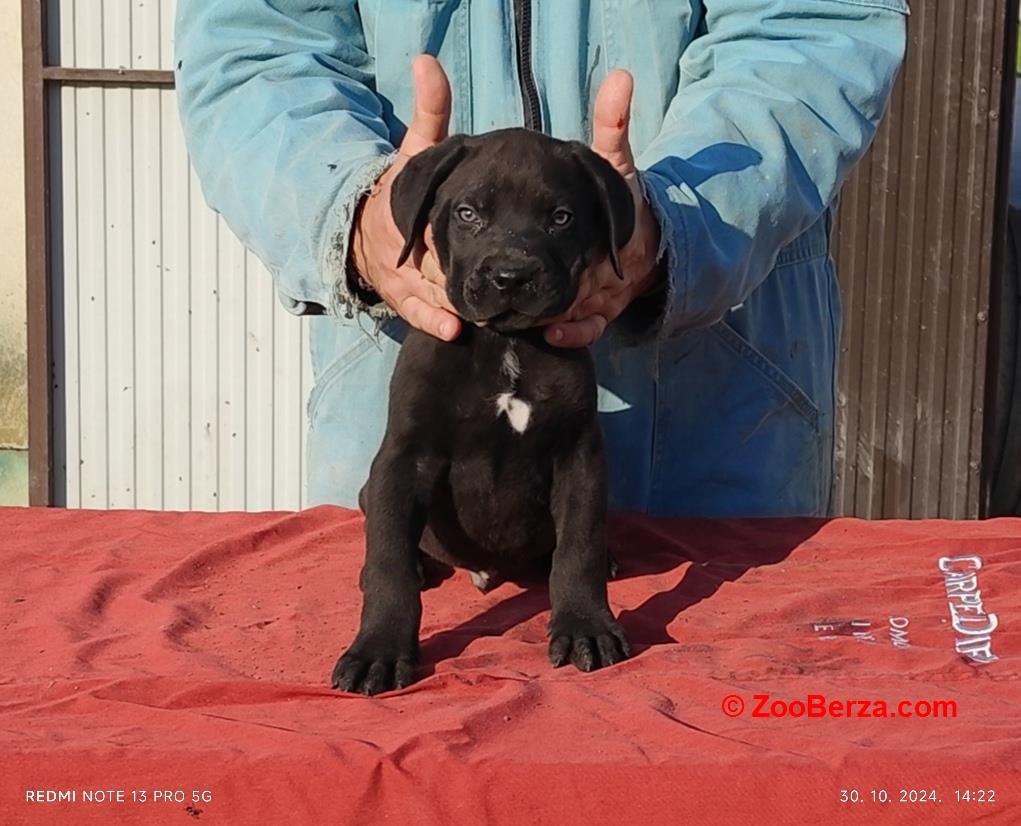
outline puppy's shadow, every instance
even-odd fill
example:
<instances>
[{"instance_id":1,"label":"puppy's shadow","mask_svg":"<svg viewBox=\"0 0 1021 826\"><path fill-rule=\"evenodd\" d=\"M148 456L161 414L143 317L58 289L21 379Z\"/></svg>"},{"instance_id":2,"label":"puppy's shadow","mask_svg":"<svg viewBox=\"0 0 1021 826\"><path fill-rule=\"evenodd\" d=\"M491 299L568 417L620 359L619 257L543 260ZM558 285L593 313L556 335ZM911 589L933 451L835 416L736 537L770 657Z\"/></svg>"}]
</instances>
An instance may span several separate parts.
<instances>
[{"instance_id":1,"label":"puppy's shadow","mask_svg":"<svg viewBox=\"0 0 1021 826\"><path fill-rule=\"evenodd\" d=\"M724 584L735 581L752 569L781 562L797 547L816 534L825 523L825 519L745 520L718 521L659 519L623 514L610 519L610 548L621 566L615 581L634 580L621 590L624 597L647 593L640 605L621 611L618 617L637 654L652 646L679 642L669 633L669 626L682 612L715 595ZM437 662L459 656L474 639L500 635L550 609L547 579L539 572L534 575L513 580L527 589L498 602L471 619L430 636L421 643L423 671L431 674ZM677 582L663 589L660 582L683 568L683 574ZM615 585L611 583L611 601Z\"/></svg>"}]
</instances>

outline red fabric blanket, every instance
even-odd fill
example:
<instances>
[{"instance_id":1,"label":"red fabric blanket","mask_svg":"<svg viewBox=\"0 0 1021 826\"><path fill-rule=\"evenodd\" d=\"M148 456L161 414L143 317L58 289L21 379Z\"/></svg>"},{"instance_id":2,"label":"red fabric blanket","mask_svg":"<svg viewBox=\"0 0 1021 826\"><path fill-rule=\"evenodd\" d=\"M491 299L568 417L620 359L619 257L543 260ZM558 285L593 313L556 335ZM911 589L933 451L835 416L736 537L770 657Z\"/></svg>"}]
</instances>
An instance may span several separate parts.
<instances>
[{"instance_id":1,"label":"red fabric blanket","mask_svg":"<svg viewBox=\"0 0 1021 826\"><path fill-rule=\"evenodd\" d=\"M610 587L611 602L637 650L633 660L594 674L551 668L546 659L547 592L543 583L504 586L481 596L463 571L424 595L422 679L406 690L371 699L338 694L327 687L332 665L355 632L360 598L356 583L363 553L362 518L347 510L320 508L298 514L197 514L0 509L2 672L0 679L0 823L84 823L116 822L514 824L660 824L690 822L817 822L830 817L866 822L1021 821L1021 519L974 523L823 521L696 522L617 517L611 538L623 572Z\"/></svg>"}]
</instances>

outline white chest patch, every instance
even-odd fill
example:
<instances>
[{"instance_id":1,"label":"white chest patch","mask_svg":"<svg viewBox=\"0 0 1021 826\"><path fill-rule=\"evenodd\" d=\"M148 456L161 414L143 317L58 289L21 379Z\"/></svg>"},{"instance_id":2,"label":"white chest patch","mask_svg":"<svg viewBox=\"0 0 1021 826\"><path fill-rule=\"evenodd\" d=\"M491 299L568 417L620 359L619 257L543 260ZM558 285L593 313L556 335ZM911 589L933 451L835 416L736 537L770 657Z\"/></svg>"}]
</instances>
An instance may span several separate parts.
<instances>
[{"instance_id":1,"label":"white chest patch","mask_svg":"<svg viewBox=\"0 0 1021 826\"><path fill-rule=\"evenodd\" d=\"M498 414L505 414L512 428L519 433L524 433L528 425L532 407L526 402L513 396L510 392L500 394L496 400Z\"/></svg>"}]
</instances>

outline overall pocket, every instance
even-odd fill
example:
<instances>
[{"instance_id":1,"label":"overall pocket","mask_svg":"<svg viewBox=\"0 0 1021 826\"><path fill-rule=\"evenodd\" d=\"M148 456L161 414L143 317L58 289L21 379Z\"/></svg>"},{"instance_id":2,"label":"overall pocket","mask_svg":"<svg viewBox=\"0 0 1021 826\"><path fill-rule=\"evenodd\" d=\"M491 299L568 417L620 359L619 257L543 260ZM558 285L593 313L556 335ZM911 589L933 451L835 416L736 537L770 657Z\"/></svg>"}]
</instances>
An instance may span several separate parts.
<instances>
[{"instance_id":1,"label":"overall pocket","mask_svg":"<svg viewBox=\"0 0 1021 826\"><path fill-rule=\"evenodd\" d=\"M723 517L747 517L820 515L828 505L828 490L824 490L823 443L819 408L797 383L723 321L713 327L686 334L665 343L661 352L656 411L656 433L653 460L655 481L650 506L654 513Z\"/></svg>"},{"instance_id":2,"label":"overall pocket","mask_svg":"<svg viewBox=\"0 0 1021 826\"><path fill-rule=\"evenodd\" d=\"M818 429L820 413L818 406L798 384L781 369L758 350L724 320L709 328L723 343L751 365L781 393L782 393L794 408L814 429Z\"/></svg>"},{"instance_id":3,"label":"overall pocket","mask_svg":"<svg viewBox=\"0 0 1021 826\"><path fill-rule=\"evenodd\" d=\"M307 406L307 413L310 423L314 423L323 398L330 389L343 374L352 369L368 355L375 350L379 350L379 345L367 334L357 331L358 336L350 341L341 343L338 337L331 337L334 343L340 344L335 355L325 353L323 340L316 341L315 331L313 331L313 342L314 360L328 361L328 365L322 372L315 376L313 387L309 395ZM322 317L335 324L337 320L327 317Z\"/></svg>"}]
</instances>

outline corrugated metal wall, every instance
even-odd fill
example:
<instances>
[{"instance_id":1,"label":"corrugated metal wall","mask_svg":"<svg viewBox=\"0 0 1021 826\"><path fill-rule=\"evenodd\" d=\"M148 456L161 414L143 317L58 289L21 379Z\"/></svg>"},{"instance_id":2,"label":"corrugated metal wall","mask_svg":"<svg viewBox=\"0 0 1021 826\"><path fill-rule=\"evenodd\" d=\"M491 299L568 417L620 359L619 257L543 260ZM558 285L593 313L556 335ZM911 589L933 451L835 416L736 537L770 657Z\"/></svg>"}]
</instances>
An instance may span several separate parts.
<instances>
[{"instance_id":1,"label":"corrugated metal wall","mask_svg":"<svg viewBox=\"0 0 1021 826\"><path fill-rule=\"evenodd\" d=\"M276 299L269 276L204 203L187 161L172 90L63 86L52 101L54 159L55 350L58 360L54 403L58 502L74 507L127 507L211 510L297 508L303 503L305 404L310 382L306 324L285 312ZM89 68L171 69L173 2L152 0L54 0L49 9L50 62Z\"/></svg>"},{"instance_id":2,"label":"corrugated metal wall","mask_svg":"<svg viewBox=\"0 0 1021 826\"><path fill-rule=\"evenodd\" d=\"M887 121L867 159L844 191L838 228L837 261L844 294L844 327L838 434L837 502L840 512L867 517L974 517L979 516L983 407L993 234L1004 46L1008 4L1006 0L926 0L912 3L908 58Z\"/></svg>"}]
</instances>

